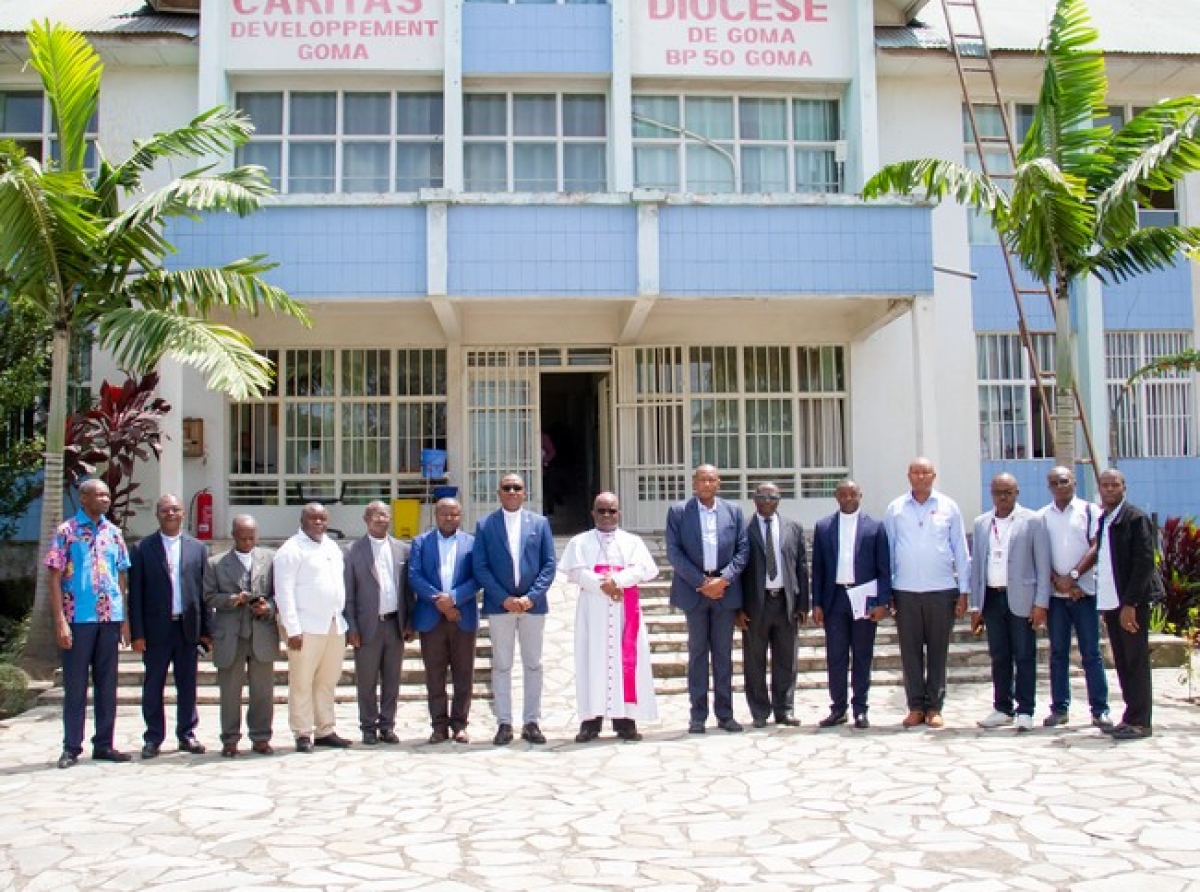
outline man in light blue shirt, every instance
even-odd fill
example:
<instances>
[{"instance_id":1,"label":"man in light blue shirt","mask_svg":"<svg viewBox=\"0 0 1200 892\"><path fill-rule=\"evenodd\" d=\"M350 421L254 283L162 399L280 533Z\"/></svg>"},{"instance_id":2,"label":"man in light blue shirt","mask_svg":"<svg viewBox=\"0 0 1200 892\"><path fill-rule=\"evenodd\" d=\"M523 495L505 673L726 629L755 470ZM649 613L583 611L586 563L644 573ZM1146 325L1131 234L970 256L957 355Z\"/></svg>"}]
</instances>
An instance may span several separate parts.
<instances>
[{"instance_id":1,"label":"man in light blue shirt","mask_svg":"<svg viewBox=\"0 0 1200 892\"><path fill-rule=\"evenodd\" d=\"M970 566L963 520L956 502L933 488L937 470L928 458L916 458L909 464L908 475L911 491L894 500L887 509L884 522L891 550L893 591L908 712L902 724L906 729L925 724L932 728L944 727L942 712L945 694L948 647L955 618L965 615L970 587Z\"/></svg>"}]
</instances>

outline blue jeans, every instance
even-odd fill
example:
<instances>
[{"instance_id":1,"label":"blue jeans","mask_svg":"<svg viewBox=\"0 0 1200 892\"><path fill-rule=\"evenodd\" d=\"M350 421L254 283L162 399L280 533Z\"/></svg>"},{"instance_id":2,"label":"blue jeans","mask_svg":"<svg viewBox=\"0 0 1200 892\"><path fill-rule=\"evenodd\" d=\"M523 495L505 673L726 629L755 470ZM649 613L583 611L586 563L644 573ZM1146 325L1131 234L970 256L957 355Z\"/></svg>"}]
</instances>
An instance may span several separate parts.
<instances>
[{"instance_id":1,"label":"blue jeans","mask_svg":"<svg viewBox=\"0 0 1200 892\"><path fill-rule=\"evenodd\" d=\"M991 662L991 670L994 692L993 709L1011 716L1015 713L1032 716L1034 710L1037 668L1036 651L1036 634L1028 618L1010 612L1006 590L987 588L983 611Z\"/></svg>"},{"instance_id":2,"label":"blue jeans","mask_svg":"<svg viewBox=\"0 0 1200 892\"><path fill-rule=\"evenodd\" d=\"M1053 596L1050 600L1049 614L1051 709L1057 713L1068 713L1070 705L1070 658L1072 629L1077 640L1085 676L1091 715L1097 716L1108 711L1108 682L1100 651L1100 619L1095 596L1088 596L1074 602L1069 598Z\"/></svg>"}]
</instances>

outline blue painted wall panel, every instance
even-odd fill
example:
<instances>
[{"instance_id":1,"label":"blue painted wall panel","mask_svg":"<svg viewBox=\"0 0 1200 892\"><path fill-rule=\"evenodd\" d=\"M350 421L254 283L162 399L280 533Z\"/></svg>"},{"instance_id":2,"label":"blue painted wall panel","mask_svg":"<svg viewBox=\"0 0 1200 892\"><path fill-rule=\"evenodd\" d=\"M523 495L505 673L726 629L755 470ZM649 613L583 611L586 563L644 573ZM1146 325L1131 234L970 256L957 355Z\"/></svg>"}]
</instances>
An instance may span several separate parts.
<instances>
[{"instance_id":1,"label":"blue painted wall panel","mask_svg":"<svg viewBox=\"0 0 1200 892\"><path fill-rule=\"evenodd\" d=\"M543 73L608 75L612 70L611 6L607 5L511 5L466 3L463 7L463 31L462 50L464 74L539 74Z\"/></svg>"},{"instance_id":2,"label":"blue painted wall panel","mask_svg":"<svg viewBox=\"0 0 1200 892\"><path fill-rule=\"evenodd\" d=\"M245 219L219 214L197 221L174 222L169 233L180 252L170 260L173 267L223 264L241 257L263 252L280 266L265 277L295 298L366 298L425 295L427 290L426 261L426 213L424 207L270 207Z\"/></svg>"},{"instance_id":3,"label":"blue painted wall panel","mask_svg":"<svg viewBox=\"0 0 1200 892\"><path fill-rule=\"evenodd\" d=\"M1148 273L1123 283L1104 287L1104 325L1109 330L1172 330L1193 328L1193 319L1190 269L1185 261L1169 269ZM971 249L972 270L979 276L973 284L973 303L974 323L977 331L1008 331L1017 329L1016 311L1001 251L996 246L976 246ZM1034 297L1026 300L1025 307L1030 328L1034 330L1052 330L1054 323L1046 300ZM1022 286L1034 287L1036 283L1023 274Z\"/></svg>"},{"instance_id":4,"label":"blue painted wall panel","mask_svg":"<svg viewBox=\"0 0 1200 892\"><path fill-rule=\"evenodd\" d=\"M636 234L636 212L633 207L593 206L495 206L491 207L452 207L449 216L449 293L465 296L635 295L637 275Z\"/></svg>"},{"instance_id":5,"label":"blue painted wall panel","mask_svg":"<svg viewBox=\"0 0 1200 892\"><path fill-rule=\"evenodd\" d=\"M661 286L663 295L878 294L928 294L932 292L932 246L929 209L913 207L828 206L784 207L725 207L667 206L660 211Z\"/></svg>"}]
</instances>

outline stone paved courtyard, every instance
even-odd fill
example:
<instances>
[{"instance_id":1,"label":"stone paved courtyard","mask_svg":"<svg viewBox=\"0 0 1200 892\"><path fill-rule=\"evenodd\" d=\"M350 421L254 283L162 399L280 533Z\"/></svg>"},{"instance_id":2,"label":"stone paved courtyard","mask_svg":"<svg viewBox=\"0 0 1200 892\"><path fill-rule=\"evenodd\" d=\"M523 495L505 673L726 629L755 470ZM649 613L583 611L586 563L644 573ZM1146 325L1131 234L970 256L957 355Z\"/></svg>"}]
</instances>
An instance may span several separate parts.
<instances>
[{"instance_id":1,"label":"stone paved courtyard","mask_svg":"<svg viewBox=\"0 0 1200 892\"><path fill-rule=\"evenodd\" d=\"M62 728L56 707L40 707L0 726L0 888L149 890L276 889L569 892L606 889L650 889L666 892L725 889L990 890L1200 890L1200 708L1188 703L1176 670L1156 670L1155 737L1118 745L1084 724L1043 731L1045 679L1035 732L980 731L973 724L990 710L990 690L979 685L953 687L947 699L947 729L902 731L903 699L899 688L875 688L869 731L815 729L828 704L821 691L801 692L797 705L803 726L688 736L684 698L660 698L661 722L639 743L620 743L608 736L588 745L575 745L568 592L558 587L547 635L546 746L491 747L494 721L487 703L475 704L472 745L428 745L424 705L408 701L401 706L401 746L294 754L282 708L275 715L277 756L220 759L215 706L202 709L200 735L211 751L200 757L168 752L152 763L92 764L86 756L71 771L56 770ZM140 745L140 714L124 708L118 717L117 745L134 753ZM340 731L357 739L354 707L339 706ZM1087 715L1080 681L1074 719ZM736 694L739 719L749 720L741 696Z\"/></svg>"}]
</instances>

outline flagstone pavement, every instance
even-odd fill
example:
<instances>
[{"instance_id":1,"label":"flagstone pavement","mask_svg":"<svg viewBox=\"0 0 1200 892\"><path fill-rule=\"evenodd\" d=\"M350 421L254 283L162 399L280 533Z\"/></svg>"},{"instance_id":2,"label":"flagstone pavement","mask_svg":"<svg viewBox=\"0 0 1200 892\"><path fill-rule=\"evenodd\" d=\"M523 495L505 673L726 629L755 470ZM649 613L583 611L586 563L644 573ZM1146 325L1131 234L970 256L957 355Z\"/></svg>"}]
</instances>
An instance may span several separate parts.
<instances>
[{"instance_id":1,"label":"flagstone pavement","mask_svg":"<svg viewBox=\"0 0 1200 892\"><path fill-rule=\"evenodd\" d=\"M546 641L545 746L491 746L494 723L487 703L475 704L471 745L429 745L427 718L419 701L401 705L401 745L294 754L283 708L275 711L277 756L218 757L216 708L202 708L200 734L211 750L201 757L166 752L154 762L92 763L85 755L73 770L56 770L62 728L57 708L39 707L0 726L0 888L28 890L420 890L424 892L580 892L584 890L952 890L958 892L1037 890L1200 892L1200 707L1190 704L1177 670L1156 670L1155 735L1149 740L1116 744L1085 723L1084 691L1075 691L1077 722L1063 729L1017 732L977 730L975 722L990 710L990 690L983 684L950 688L944 730L900 730L904 699L898 687L875 688L869 730L816 730L828 704L820 691L797 695L802 727L686 734L687 704L683 697L659 698L661 721L637 744L605 737L586 745L574 744L571 591L556 585ZM136 753L142 724L136 708L118 715L117 745ZM340 731L355 732L354 706L339 706ZM736 694L738 716L749 720L741 696Z\"/></svg>"}]
</instances>

